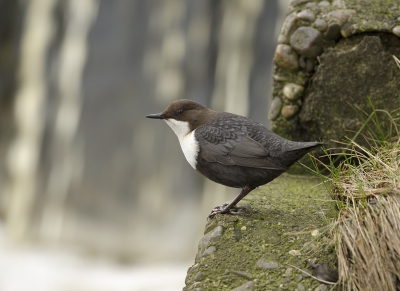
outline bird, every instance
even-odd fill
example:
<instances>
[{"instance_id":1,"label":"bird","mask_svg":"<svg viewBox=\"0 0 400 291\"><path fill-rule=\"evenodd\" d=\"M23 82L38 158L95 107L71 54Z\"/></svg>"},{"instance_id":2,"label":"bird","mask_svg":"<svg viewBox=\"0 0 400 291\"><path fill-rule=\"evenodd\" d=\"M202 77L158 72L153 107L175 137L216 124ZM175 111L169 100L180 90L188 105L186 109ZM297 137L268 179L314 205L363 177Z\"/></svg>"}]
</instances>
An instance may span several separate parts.
<instances>
[{"instance_id":1,"label":"bird","mask_svg":"<svg viewBox=\"0 0 400 291\"><path fill-rule=\"evenodd\" d=\"M321 142L300 142L287 140L268 129L263 125L245 117L231 113L215 111L193 101L185 99L173 101L163 112L159 113L146 115L147 118L164 120L171 128L178 137L181 148L186 159L191 166L207 178L215 182L229 187L240 188L240 193L231 201L215 207L207 217L211 218L218 214L235 214L231 211L238 208L237 203L255 188L270 182L286 171L297 161L307 153L323 145Z\"/></svg>"}]
</instances>

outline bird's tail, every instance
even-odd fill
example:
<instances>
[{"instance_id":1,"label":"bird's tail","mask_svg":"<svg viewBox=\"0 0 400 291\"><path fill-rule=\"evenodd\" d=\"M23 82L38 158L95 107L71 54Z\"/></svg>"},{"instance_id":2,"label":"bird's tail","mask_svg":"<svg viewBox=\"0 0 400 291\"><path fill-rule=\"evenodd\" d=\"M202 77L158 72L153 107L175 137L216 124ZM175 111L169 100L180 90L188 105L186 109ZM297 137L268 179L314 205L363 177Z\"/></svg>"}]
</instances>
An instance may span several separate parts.
<instances>
[{"instance_id":1,"label":"bird's tail","mask_svg":"<svg viewBox=\"0 0 400 291\"><path fill-rule=\"evenodd\" d=\"M324 143L318 142L296 142L293 147L286 151L285 156L285 158L287 162L286 166L289 167L306 154L311 151L323 145L324 145Z\"/></svg>"}]
</instances>

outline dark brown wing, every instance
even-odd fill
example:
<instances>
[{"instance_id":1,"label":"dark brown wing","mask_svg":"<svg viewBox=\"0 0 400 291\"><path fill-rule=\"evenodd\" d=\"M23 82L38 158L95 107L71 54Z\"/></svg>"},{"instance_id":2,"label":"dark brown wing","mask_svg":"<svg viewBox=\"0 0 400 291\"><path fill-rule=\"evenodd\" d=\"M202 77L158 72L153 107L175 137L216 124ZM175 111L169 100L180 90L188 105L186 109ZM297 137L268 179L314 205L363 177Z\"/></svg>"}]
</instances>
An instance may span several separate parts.
<instances>
[{"instance_id":1,"label":"dark brown wing","mask_svg":"<svg viewBox=\"0 0 400 291\"><path fill-rule=\"evenodd\" d=\"M287 170L287 168L274 161L266 148L243 132L236 130L234 131L211 126L206 126L197 129L195 133L197 139L200 143L201 149L200 156L209 162L215 162L230 166L234 165L247 167L268 169L283 170Z\"/></svg>"}]
</instances>

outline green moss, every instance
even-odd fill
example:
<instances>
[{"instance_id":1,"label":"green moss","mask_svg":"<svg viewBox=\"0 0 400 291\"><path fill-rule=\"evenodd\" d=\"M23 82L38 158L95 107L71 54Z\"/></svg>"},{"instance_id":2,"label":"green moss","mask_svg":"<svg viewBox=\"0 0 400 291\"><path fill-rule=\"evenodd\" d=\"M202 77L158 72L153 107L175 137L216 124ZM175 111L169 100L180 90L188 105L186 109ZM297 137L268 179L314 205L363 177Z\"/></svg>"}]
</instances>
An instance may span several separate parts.
<instances>
[{"instance_id":1,"label":"green moss","mask_svg":"<svg viewBox=\"0 0 400 291\"><path fill-rule=\"evenodd\" d=\"M358 27L357 31L359 33L363 32L382 31L388 30L393 25L396 18L395 16L400 12L400 8L397 0L385 0L363 1L361 2L357 0L346 0L346 9L353 9L357 11L357 13L352 19L352 23L356 23Z\"/></svg>"},{"instance_id":2,"label":"green moss","mask_svg":"<svg viewBox=\"0 0 400 291\"><path fill-rule=\"evenodd\" d=\"M215 242L209 242L203 249L212 245L216 247L216 251L211 255L202 257L200 252L193 268L189 270L186 281L187 285L184 290L193 290L199 286L202 290L230 290L243 284L251 279L255 285L255 290L277 290L281 288L294 291L297 287L300 273L296 268L311 270L307 261L313 261L317 263L328 263L331 267L335 267L335 256L328 237L324 235L313 237L311 231L317 229L322 233L326 230L328 223L336 214L331 201L322 186L316 186L320 180L313 178L284 175L270 183L252 192L250 196L241 203L244 208L242 215L218 215L207 225L221 226L225 229L223 235ZM300 283L307 288L315 289L321 283L311 278L302 276ZM271 266L275 262L279 266L270 269L260 268L260 259ZM290 251L299 251L300 255L291 256ZM246 276L240 275L244 272Z\"/></svg>"},{"instance_id":3,"label":"green moss","mask_svg":"<svg viewBox=\"0 0 400 291\"><path fill-rule=\"evenodd\" d=\"M272 129L275 133L287 139L292 140L296 140L296 136L298 138L296 135L296 128L298 125L298 117L295 117L291 119L287 119L281 116L274 122Z\"/></svg>"}]
</instances>

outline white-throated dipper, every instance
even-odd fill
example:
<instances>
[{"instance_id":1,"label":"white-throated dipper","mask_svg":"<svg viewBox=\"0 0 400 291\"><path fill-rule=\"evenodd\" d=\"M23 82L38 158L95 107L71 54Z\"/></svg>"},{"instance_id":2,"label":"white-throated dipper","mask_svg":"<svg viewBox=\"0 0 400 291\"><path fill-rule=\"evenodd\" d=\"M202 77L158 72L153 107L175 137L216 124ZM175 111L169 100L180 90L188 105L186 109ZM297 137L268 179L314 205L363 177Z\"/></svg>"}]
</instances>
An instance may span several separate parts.
<instances>
[{"instance_id":1,"label":"white-throated dipper","mask_svg":"<svg viewBox=\"0 0 400 291\"><path fill-rule=\"evenodd\" d=\"M214 111L191 100L182 99L173 102L161 113L147 115L146 118L163 119L169 125L178 137L183 152L187 160L192 167L214 182L228 186L242 189L238 196L234 198L232 202L214 208L208 217L212 217L218 213L227 213L244 197L252 190L271 181L280 175L307 153L323 144L319 142L296 142L290 141L272 132L262 125L245 117L230 113Z\"/></svg>"}]
</instances>

